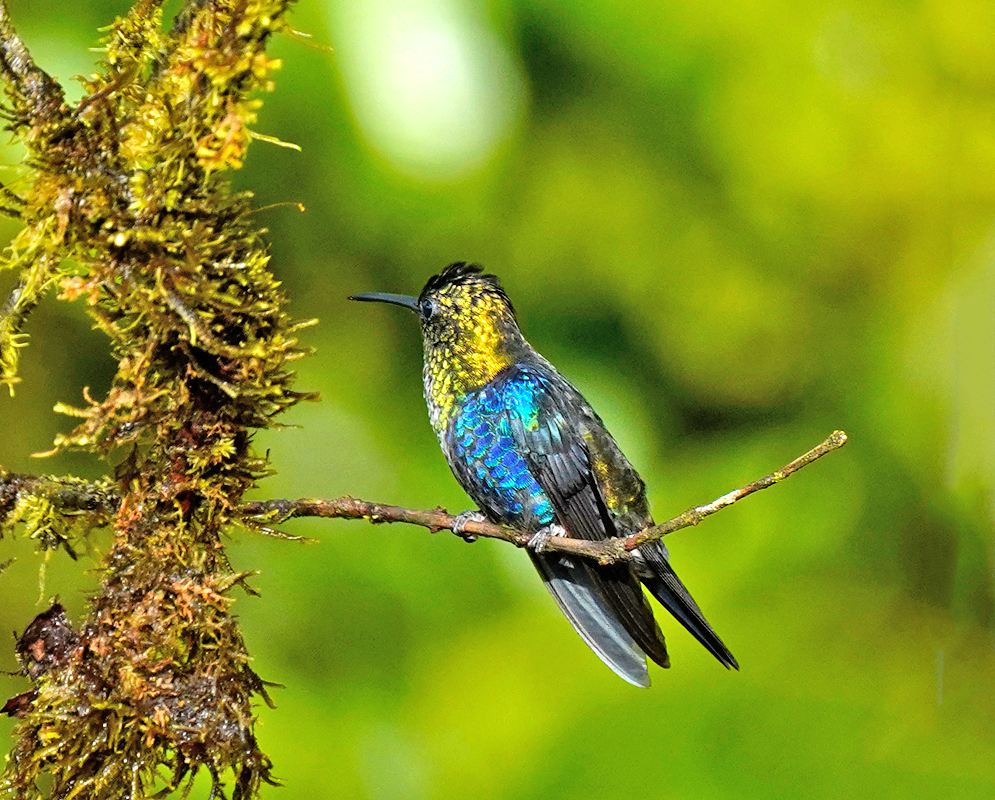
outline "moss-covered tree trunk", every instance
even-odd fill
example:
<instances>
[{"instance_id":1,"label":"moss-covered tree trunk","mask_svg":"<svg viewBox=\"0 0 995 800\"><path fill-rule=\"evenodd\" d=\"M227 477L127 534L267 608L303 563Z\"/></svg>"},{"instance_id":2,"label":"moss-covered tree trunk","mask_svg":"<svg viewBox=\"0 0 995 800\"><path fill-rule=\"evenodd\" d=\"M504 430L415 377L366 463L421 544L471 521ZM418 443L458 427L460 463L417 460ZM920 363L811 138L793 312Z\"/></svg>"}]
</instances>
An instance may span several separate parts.
<instances>
[{"instance_id":1,"label":"moss-covered tree trunk","mask_svg":"<svg viewBox=\"0 0 995 800\"><path fill-rule=\"evenodd\" d=\"M302 398L292 390L288 362L302 354L259 233L247 215L250 197L233 193L223 173L242 163L259 99L275 63L264 54L269 37L280 28L289 0L188 0L168 31L161 29L161 0L140 0L107 34L105 62L76 107L67 106L60 86L33 63L0 1L0 70L6 85L9 127L27 147L29 176L22 193L1 189L0 205L24 223L0 267L19 271L20 281L0 316L0 381L14 387L27 314L46 292L84 304L97 325L108 335L119 367L107 397L86 397L83 408L62 408L82 423L54 446L89 450L116 465L106 485L84 485L71 479L33 481L0 471L0 533L23 521L43 546L65 545L94 525L113 524L116 542L102 564L102 586L80 628L74 629L57 606L39 617L20 639L19 654L34 688L8 703L6 711L20 718L2 786L11 797L140 798L181 782L203 766L218 787L231 774L236 797L253 797L270 768L254 737L253 700L264 695L231 610L231 590L245 578L232 572L222 546L222 534L234 521L234 508L266 468L252 449L250 433Z\"/></svg>"}]
</instances>

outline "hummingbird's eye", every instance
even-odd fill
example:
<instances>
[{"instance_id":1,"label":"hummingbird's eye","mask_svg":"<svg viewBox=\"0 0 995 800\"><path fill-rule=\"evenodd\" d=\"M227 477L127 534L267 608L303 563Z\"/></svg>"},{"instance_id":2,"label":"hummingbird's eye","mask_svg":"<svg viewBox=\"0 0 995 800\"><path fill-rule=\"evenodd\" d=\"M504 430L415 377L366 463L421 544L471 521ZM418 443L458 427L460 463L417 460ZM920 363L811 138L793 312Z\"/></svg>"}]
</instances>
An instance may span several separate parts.
<instances>
[{"instance_id":1,"label":"hummingbird's eye","mask_svg":"<svg viewBox=\"0 0 995 800\"><path fill-rule=\"evenodd\" d=\"M436 311L436 304L427 298L419 302L419 311L420 315L423 319L428 320L432 318Z\"/></svg>"}]
</instances>

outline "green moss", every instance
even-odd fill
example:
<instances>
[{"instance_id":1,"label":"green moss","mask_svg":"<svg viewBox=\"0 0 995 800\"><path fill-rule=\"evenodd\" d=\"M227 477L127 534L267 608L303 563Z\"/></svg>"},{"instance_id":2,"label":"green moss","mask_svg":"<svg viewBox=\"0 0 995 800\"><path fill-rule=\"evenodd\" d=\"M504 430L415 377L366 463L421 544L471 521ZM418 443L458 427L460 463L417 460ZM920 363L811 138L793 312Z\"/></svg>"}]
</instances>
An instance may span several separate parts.
<instances>
[{"instance_id":1,"label":"green moss","mask_svg":"<svg viewBox=\"0 0 995 800\"><path fill-rule=\"evenodd\" d=\"M249 218L250 196L233 192L224 173L242 165L259 102L256 93L271 88L270 74L279 65L264 54L269 36L281 30L288 0L189 0L168 31L161 30L160 2L141 0L107 32L103 66L76 107L65 104L61 87L33 64L0 2L0 65L6 85L8 127L28 148L29 185L21 197L3 189L2 208L24 223L0 265L21 275L0 319L0 381L13 389L24 344L23 321L53 287L62 301L81 302L111 343L118 365L111 390L78 408L59 404L57 411L80 417L80 424L54 446L86 450L119 461L114 480L90 485L71 478L29 479L0 472L0 533L21 522L42 548L65 547L97 525L113 525L115 543L102 566L102 588L64 655L35 676L34 688L16 706L18 737L3 778L3 791L15 798L137 798L177 788L201 768L211 773L216 790L230 773L236 797L254 797L261 782L271 780L269 762L255 742L253 703L264 695L231 610L231 589L246 577L230 572L220 534L235 521L233 509L266 468L251 446L251 433L305 396L293 390L290 362L304 354L296 338L302 325L290 319L259 231Z\"/></svg>"}]
</instances>

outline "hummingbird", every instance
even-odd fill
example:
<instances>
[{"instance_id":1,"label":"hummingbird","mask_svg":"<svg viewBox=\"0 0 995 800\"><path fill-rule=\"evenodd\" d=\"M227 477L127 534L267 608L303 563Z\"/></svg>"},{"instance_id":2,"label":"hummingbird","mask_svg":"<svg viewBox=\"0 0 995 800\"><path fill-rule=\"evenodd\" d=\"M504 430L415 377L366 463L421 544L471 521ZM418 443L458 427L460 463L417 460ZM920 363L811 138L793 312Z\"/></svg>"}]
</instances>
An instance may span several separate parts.
<instances>
[{"instance_id":1,"label":"hummingbird","mask_svg":"<svg viewBox=\"0 0 995 800\"><path fill-rule=\"evenodd\" d=\"M646 657L666 669L670 664L665 640L642 585L725 667L738 669L737 661L712 628L670 564L668 549L660 540L640 545L630 561L601 565L589 559L543 550L551 535L596 540L630 535L653 525L644 482L582 394L528 343L521 333L513 304L496 276L484 272L482 266L458 261L429 279L418 297L375 292L352 295L351 300L396 304L414 312L420 321L424 350L423 383L431 423L453 475L480 510L459 515L462 523L476 517L534 534L526 550L546 587L579 636L618 676L638 687L650 686Z\"/></svg>"}]
</instances>

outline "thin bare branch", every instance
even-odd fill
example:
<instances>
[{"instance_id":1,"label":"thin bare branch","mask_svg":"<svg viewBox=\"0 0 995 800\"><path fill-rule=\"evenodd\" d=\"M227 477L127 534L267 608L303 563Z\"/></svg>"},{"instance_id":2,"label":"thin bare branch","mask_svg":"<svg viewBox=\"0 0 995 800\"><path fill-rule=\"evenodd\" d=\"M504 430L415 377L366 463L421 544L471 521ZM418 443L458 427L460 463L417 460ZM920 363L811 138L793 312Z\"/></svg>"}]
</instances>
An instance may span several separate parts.
<instances>
[{"instance_id":1,"label":"thin bare branch","mask_svg":"<svg viewBox=\"0 0 995 800\"><path fill-rule=\"evenodd\" d=\"M276 500L245 503L239 508L246 520L271 525L296 517L313 517L366 519L373 523L403 522L423 526L432 531L450 530L470 541L480 537L499 539L521 547L528 546L531 534L486 522L466 521L441 509L426 511L344 497L330 500ZM780 469L706 504L691 508L676 517L627 537L619 537L595 542L562 537L551 537L544 543L544 549L588 557L605 564L631 559L633 551L641 545L657 540L680 529L696 525L703 519L751 494L779 483L801 469L844 445L848 439L843 431L836 431L822 443Z\"/></svg>"}]
</instances>

